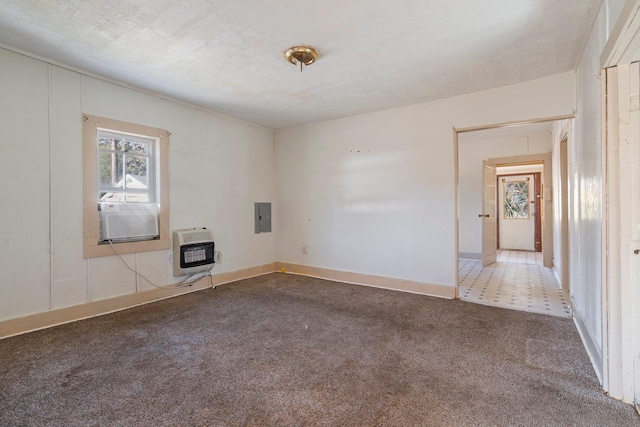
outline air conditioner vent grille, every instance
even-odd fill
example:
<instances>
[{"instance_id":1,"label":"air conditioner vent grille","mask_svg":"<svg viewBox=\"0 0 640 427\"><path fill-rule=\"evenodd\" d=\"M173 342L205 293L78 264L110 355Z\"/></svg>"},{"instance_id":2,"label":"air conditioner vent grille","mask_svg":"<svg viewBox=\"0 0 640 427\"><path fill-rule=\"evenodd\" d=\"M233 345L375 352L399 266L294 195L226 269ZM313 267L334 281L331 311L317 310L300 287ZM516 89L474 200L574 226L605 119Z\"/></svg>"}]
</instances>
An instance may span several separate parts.
<instances>
[{"instance_id":1,"label":"air conditioner vent grille","mask_svg":"<svg viewBox=\"0 0 640 427\"><path fill-rule=\"evenodd\" d=\"M155 205L151 204L132 204L133 206L126 204L115 204L103 202L99 204L100 236L100 241L115 240L121 241L132 240L147 240L157 238L159 235L157 209Z\"/></svg>"},{"instance_id":2,"label":"air conditioner vent grille","mask_svg":"<svg viewBox=\"0 0 640 427\"><path fill-rule=\"evenodd\" d=\"M125 204L118 204L118 208L120 212L157 212L157 209L155 205L146 203L129 203Z\"/></svg>"}]
</instances>

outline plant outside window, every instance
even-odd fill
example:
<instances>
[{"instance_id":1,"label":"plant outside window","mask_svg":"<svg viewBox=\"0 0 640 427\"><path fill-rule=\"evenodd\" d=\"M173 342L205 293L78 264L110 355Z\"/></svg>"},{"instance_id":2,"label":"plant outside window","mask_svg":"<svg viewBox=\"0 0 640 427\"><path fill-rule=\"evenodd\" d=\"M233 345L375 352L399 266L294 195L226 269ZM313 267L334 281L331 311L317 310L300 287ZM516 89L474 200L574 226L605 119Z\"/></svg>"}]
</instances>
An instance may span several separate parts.
<instances>
[{"instance_id":1,"label":"plant outside window","mask_svg":"<svg viewBox=\"0 0 640 427\"><path fill-rule=\"evenodd\" d=\"M511 182L504 182L504 219L529 219L529 186L527 181L513 181Z\"/></svg>"}]
</instances>

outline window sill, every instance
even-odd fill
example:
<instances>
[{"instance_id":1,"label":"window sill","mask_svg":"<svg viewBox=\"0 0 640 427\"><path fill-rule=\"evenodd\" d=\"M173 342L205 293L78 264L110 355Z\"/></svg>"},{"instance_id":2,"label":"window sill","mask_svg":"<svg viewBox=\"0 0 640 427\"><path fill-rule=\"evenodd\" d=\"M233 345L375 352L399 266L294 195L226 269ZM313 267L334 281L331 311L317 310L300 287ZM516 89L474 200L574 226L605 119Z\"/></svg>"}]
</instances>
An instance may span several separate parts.
<instances>
[{"instance_id":1,"label":"window sill","mask_svg":"<svg viewBox=\"0 0 640 427\"><path fill-rule=\"evenodd\" d=\"M118 243L114 243L114 248L107 244L102 244L92 243L97 240L92 236L89 242L85 240L84 251L84 258L90 258L116 255L116 250L119 255L133 253L155 251L168 249L172 246L169 238L144 241Z\"/></svg>"}]
</instances>

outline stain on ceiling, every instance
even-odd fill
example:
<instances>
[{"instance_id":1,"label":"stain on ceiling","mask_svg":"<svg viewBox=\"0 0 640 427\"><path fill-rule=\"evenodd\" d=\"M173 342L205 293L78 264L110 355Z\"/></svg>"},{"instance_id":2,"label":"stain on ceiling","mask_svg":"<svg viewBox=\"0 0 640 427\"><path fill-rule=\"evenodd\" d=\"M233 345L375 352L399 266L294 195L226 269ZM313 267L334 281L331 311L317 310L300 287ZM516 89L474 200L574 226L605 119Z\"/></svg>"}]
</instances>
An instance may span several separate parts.
<instances>
[{"instance_id":1,"label":"stain on ceiling","mask_svg":"<svg viewBox=\"0 0 640 427\"><path fill-rule=\"evenodd\" d=\"M267 127L277 129L297 124L326 120L438 99L527 81L574 69L602 0L454 0L373 0L109 0L3 0L0 10L0 44L138 87ZM298 44L315 46L321 54L318 61L301 72L283 58L285 49Z\"/></svg>"}]
</instances>

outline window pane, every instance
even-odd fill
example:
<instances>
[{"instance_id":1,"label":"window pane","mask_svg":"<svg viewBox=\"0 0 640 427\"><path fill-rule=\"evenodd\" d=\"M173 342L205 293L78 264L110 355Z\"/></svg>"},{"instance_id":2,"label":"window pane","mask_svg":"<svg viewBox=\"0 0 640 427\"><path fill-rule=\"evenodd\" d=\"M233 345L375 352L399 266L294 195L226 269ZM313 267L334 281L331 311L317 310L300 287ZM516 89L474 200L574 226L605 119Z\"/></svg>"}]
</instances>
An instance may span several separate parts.
<instances>
[{"instance_id":1,"label":"window pane","mask_svg":"<svg viewBox=\"0 0 640 427\"><path fill-rule=\"evenodd\" d=\"M504 182L504 218L509 219L525 219L529 218L529 205L528 182L524 181L515 181L513 182Z\"/></svg>"},{"instance_id":2,"label":"window pane","mask_svg":"<svg viewBox=\"0 0 640 427\"><path fill-rule=\"evenodd\" d=\"M126 174L127 178L126 183L127 188L140 189L147 189L149 185L148 176L148 169L149 158L147 157L126 154Z\"/></svg>"},{"instance_id":3,"label":"window pane","mask_svg":"<svg viewBox=\"0 0 640 427\"><path fill-rule=\"evenodd\" d=\"M114 142L112 138L106 138L102 136L98 136L98 148L108 148L114 150L116 149Z\"/></svg>"},{"instance_id":4,"label":"window pane","mask_svg":"<svg viewBox=\"0 0 640 427\"><path fill-rule=\"evenodd\" d=\"M100 148L116 150L122 150L123 148L122 140L116 138L103 136L99 136L98 139L98 147Z\"/></svg>"},{"instance_id":5,"label":"window pane","mask_svg":"<svg viewBox=\"0 0 640 427\"><path fill-rule=\"evenodd\" d=\"M103 130L99 130L97 138L99 148L130 152L143 155L151 155L154 138L141 137L125 135L115 132Z\"/></svg>"},{"instance_id":6,"label":"window pane","mask_svg":"<svg viewBox=\"0 0 640 427\"><path fill-rule=\"evenodd\" d=\"M119 153L115 153L99 151L98 156L98 164L100 176L100 187L123 187L123 155Z\"/></svg>"},{"instance_id":7,"label":"window pane","mask_svg":"<svg viewBox=\"0 0 640 427\"><path fill-rule=\"evenodd\" d=\"M150 150L151 144L147 142L143 142L127 140L123 140L123 150L131 153L151 155Z\"/></svg>"}]
</instances>

